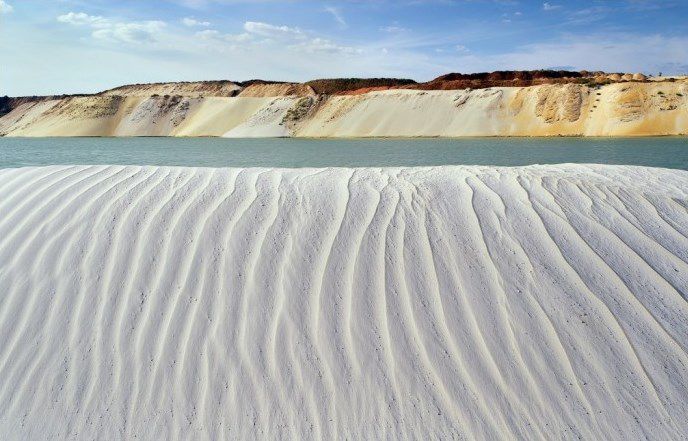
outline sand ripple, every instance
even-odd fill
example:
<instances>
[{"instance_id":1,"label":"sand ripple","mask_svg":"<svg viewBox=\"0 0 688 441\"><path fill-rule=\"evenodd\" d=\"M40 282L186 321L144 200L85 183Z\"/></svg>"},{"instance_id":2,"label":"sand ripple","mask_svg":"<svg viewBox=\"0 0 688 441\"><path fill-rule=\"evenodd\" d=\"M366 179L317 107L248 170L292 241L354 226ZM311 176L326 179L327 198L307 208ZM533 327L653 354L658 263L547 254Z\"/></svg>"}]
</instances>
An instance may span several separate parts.
<instances>
[{"instance_id":1,"label":"sand ripple","mask_svg":"<svg viewBox=\"0 0 688 441\"><path fill-rule=\"evenodd\" d=\"M453 167L406 169L209 169L102 166L52 167L0 170L0 430L3 439L451 439L687 439L688 433L688 172L627 167L561 166L515 168Z\"/></svg>"}]
</instances>

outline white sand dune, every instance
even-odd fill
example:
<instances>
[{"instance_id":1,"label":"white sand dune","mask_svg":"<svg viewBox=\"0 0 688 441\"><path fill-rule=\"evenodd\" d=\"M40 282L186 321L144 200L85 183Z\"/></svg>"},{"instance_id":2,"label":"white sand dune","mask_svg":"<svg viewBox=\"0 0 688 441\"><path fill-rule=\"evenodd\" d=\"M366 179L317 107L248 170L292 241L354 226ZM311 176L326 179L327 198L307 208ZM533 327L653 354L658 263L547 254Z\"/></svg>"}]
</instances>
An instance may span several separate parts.
<instances>
[{"instance_id":1,"label":"white sand dune","mask_svg":"<svg viewBox=\"0 0 688 441\"><path fill-rule=\"evenodd\" d=\"M97 166L60 166L0 170L0 431L3 439L534 439L687 439L688 427L688 172L646 168L566 165L517 168L472 167L278 170Z\"/></svg>"}]
</instances>

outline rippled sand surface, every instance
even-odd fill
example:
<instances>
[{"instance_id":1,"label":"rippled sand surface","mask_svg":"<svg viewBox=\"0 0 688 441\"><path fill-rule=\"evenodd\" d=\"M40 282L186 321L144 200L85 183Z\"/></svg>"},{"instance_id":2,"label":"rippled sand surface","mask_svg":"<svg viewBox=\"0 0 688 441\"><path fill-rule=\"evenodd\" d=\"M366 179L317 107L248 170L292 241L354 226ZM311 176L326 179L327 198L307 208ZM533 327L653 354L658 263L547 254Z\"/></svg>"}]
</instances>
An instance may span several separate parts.
<instances>
[{"instance_id":1,"label":"rippled sand surface","mask_svg":"<svg viewBox=\"0 0 688 441\"><path fill-rule=\"evenodd\" d=\"M58 166L0 170L0 431L5 439L211 439L687 439L688 431L688 172L637 167L564 165L515 168L464 167L363 169L228 169L102 166Z\"/></svg>"}]
</instances>

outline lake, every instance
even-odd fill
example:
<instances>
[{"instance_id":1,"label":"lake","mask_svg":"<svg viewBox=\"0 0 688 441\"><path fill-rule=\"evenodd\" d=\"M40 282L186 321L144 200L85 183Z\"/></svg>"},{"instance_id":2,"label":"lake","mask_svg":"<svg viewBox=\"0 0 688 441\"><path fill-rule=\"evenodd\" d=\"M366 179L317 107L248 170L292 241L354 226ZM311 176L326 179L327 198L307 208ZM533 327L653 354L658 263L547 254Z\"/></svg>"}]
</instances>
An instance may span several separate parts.
<instances>
[{"instance_id":1,"label":"lake","mask_svg":"<svg viewBox=\"0 0 688 441\"><path fill-rule=\"evenodd\" d=\"M475 138L441 139L236 139L210 138L0 138L0 168L58 164L120 164L219 167L315 167L344 166L349 167L424 166L457 164L511 166L560 163L591 163L637 165L671 168L688 170L688 137L658 137L654 138Z\"/></svg>"}]
</instances>

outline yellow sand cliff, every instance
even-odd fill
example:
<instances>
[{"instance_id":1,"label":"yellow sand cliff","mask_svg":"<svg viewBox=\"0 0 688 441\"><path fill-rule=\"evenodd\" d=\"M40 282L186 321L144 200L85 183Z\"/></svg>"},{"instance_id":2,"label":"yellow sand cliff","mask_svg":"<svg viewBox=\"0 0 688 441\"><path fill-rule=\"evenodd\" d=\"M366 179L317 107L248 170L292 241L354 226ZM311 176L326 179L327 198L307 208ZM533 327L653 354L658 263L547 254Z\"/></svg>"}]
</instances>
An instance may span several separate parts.
<instances>
[{"instance_id":1,"label":"yellow sand cliff","mask_svg":"<svg viewBox=\"0 0 688 441\"><path fill-rule=\"evenodd\" d=\"M210 91L200 83L125 86L96 95L24 103L0 118L0 136L194 136L261 137L284 136L307 137L398 137L521 136L636 136L688 134L688 80L677 81L621 82L595 87L579 84L557 84L526 87L500 87L470 90L429 90L394 89L349 95L316 95L310 87L296 84L253 84L243 89L232 83L213 83Z\"/></svg>"}]
</instances>

